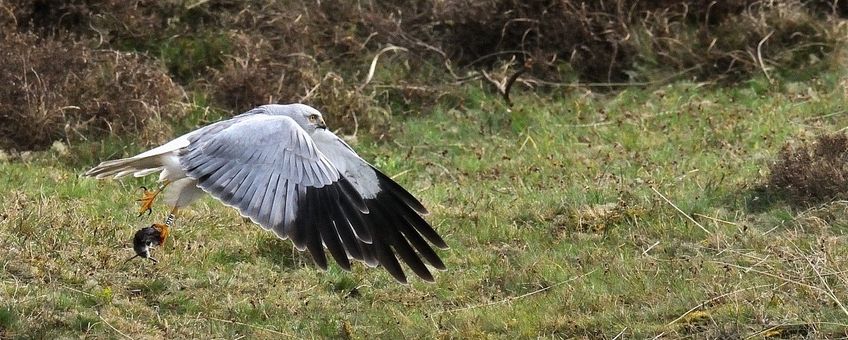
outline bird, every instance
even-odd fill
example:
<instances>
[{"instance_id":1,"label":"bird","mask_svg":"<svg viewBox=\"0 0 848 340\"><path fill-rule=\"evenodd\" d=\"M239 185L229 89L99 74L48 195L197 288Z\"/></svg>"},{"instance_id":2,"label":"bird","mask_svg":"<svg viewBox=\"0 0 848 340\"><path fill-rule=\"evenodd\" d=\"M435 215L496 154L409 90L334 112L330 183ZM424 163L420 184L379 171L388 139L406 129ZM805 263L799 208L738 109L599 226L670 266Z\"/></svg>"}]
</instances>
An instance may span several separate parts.
<instances>
[{"instance_id":1,"label":"bird","mask_svg":"<svg viewBox=\"0 0 848 340\"><path fill-rule=\"evenodd\" d=\"M370 267L382 267L400 283L408 282L400 261L424 281L435 282L430 269L446 270L445 265L434 248L448 249L446 242L424 217L430 213L419 200L400 185L359 156L349 144L328 129L321 112L307 104L264 104L241 114L196 129L159 146L131 157L105 161L85 172L85 176L97 179L118 178L128 175L139 177L159 173L158 188L154 190L143 189L139 214L150 213L155 200L162 192L171 210L164 224L158 223L138 231L134 245L137 256L150 257L149 249L164 242L179 210L206 194L235 209L243 216L282 239L289 239L298 251L308 251L317 266L326 271L328 264L325 249L341 268L351 271L351 260L361 261Z\"/></svg>"}]
</instances>

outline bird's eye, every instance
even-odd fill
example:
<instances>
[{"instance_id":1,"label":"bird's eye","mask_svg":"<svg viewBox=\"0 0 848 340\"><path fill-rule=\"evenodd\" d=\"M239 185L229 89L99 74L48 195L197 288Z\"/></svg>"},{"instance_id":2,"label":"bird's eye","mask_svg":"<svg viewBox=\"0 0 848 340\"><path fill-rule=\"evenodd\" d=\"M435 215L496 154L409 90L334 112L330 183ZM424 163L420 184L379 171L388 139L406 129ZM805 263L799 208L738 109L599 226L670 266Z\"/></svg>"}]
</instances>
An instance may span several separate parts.
<instances>
[{"instance_id":1,"label":"bird's eye","mask_svg":"<svg viewBox=\"0 0 848 340\"><path fill-rule=\"evenodd\" d=\"M313 123L317 122L318 118L318 116L314 114L309 116L308 117L309 122Z\"/></svg>"}]
</instances>

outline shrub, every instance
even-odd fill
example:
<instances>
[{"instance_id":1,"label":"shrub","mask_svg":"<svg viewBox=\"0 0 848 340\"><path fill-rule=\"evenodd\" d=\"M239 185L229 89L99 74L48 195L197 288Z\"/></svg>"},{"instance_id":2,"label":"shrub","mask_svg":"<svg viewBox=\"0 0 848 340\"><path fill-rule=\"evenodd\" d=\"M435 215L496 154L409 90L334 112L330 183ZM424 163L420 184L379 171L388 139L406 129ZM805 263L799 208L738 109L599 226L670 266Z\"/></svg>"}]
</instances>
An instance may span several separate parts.
<instances>
[{"instance_id":1,"label":"shrub","mask_svg":"<svg viewBox=\"0 0 848 340\"><path fill-rule=\"evenodd\" d=\"M778 160L771 166L769 185L784 192L787 196L787 200L799 204L819 202L837 198L847 198L848 188L848 136L841 133L822 135L813 143L805 142L795 146L788 144L783 147L778 156Z\"/></svg>"},{"instance_id":2,"label":"shrub","mask_svg":"<svg viewBox=\"0 0 848 340\"><path fill-rule=\"evenodd\" d=\"M155 129L145 129L149 124L159 122L162 117L178 118L182 113L174 104L179 102L183 96L181 89L173 83L161 67L140 56L116 51L93 51L83 43L67 42L41 38L29 33L5 35L0 42L0 82L9 85L0 87L0 147L24 150L45 148L57 140L75 140L82 136L94 136L106 133L139 133L143 139L159 139L169 131L161 131L165 126L159 123Z\"/></svg>"},{"instance_id":3,"label":"shrub","mask_svg":"<svg viewBox=\"0 0 848 340\"><path fill-rule=\"evenodd\" d=\"M700 81L746 76L760 71L757 49L762 41L761 55L763 64L785 68L797 67L811 55L822 57L844 38L830 28L836 25L826 20L833 12L845 14L843 4L835 10L821 2L804 2L793 0L763 2L747 0L725 1L671 0L650 2L633 0L565 1L542 0L528 1L505 0L481 2L454 0L441 2L434 12L444 34L439 37L451 57L465 64L494 65L505 57L517 56L520 62L529 58L534 60L536 75L553 80L565 80L572 76L582 81L613 82L650 79L652 71L678 72L693 69Z\"/></svg>"}]
</instances>

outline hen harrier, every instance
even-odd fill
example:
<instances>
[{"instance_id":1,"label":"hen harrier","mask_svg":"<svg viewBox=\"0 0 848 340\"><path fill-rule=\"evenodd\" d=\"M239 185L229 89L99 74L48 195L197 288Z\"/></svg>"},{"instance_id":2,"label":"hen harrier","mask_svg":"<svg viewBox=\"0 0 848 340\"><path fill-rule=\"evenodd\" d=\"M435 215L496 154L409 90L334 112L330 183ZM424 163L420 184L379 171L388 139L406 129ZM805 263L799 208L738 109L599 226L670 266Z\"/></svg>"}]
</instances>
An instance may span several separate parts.
<instances>
[{"instance_id":1,"label":"hen harrier","mask_svg":"<svg viewBox=\"0 0 848 340\"><path fill-rule=\"evenodd\" d=\"M290 239L299 251L308 250L319 267L327 269L324 247L342 268L350 271L350 258L361 261L372 267L382 265L397 281L406 282L406 277L398 261L398 257L417 275L428 282L434 280L424 261L434 268L446 268L430 244L446 250L447 245L439 235L421 216L428 213L425 207L406 190L358 156L352 148L327 128L320 112L306 104L260 106L240 115L197 129L160 146L133 157L103 162L84 174L99 179L109 177L119 178L129 174L139 177L159 172L161 185L154 191L145 190L140 213L149 212L157 195L164 190L166 200L173 208L165 224L155 224L136 233L136 239L144 245L136 252L143 257L149 257L149 247L165 240L177 210L207 193L283 239Z\"/></svg>"}]
</instances>

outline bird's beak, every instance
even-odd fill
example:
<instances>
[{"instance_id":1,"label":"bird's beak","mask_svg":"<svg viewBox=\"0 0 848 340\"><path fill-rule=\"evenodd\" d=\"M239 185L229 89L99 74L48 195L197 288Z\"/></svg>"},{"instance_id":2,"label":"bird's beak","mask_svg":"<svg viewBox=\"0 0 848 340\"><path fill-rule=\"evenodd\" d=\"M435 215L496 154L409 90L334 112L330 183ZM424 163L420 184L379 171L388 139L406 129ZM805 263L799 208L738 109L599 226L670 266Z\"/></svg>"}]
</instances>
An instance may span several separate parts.
<instances>
[{"instance_id":1,"label":"bird's beak","mask_svg":"<svg viewBox=\"0 0 848 340\"><path fill-rule=\"evenodd\" d=\"M320 120L317 125L318 128L322 129L326 129L327 127L325 122L323 118L320 118Z\"/></svg>"}]
</instances>

